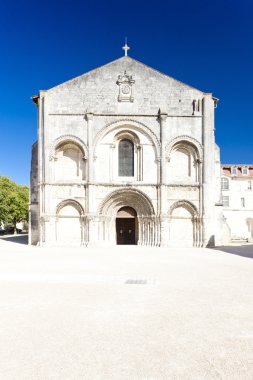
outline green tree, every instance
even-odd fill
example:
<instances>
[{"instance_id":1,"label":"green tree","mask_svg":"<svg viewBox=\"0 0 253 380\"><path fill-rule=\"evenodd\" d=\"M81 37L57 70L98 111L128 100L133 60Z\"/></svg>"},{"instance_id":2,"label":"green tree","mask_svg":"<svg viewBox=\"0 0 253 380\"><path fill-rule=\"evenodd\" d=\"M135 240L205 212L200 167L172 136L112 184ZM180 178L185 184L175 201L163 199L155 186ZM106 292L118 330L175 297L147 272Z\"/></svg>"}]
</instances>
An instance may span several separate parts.
<instances>
[{"instance_id":1,"label":"green tree","mask_svg":"<svg viewBox=\"0 0 253 380\"><path fill-rule=\"evenodd\" d=\"M28 220L29 191L29 187L19 185L9 179L8 177L0 176L0 221L7 223L12 224L15 229L16 227L16 223L24 220Z\"/></svg>"}]
</instances>

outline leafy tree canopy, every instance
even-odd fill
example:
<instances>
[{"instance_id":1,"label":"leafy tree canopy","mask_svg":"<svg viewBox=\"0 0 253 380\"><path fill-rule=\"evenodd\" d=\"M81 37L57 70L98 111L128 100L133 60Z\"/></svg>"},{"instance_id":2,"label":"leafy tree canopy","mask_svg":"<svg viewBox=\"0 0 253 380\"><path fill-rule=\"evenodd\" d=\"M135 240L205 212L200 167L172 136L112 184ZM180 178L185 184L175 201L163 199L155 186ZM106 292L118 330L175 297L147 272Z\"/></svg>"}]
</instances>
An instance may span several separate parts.
<instances>
[{"instance_id":1,"label":"leafy tree canopy","mask_svg":"<svg viewBox=\"0 0 253 380\"><path fill-rule=\"evenodd\" d=\"M28 215L29 193L29 188L26 186L22 186L17 184L8 178L9 177L0 176L0 221L3 221L5 223L11 223L15 227L16 222L23 220L28 220Z\"/></svg>"}]
</instances>

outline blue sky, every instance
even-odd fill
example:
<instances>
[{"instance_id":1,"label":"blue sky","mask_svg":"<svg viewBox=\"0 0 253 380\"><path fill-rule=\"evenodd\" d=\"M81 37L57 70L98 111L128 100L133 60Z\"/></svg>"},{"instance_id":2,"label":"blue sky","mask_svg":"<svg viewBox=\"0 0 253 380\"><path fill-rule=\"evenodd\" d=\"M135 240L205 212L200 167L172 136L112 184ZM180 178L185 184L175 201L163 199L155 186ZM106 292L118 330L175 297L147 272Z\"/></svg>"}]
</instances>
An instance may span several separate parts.
<instances>
[{"instance_id":1,"label":"blue sky","mask_svg":"<svg viewBox=\"0 0 253 380\"><path fill-rule=\"evenodd\" d=\"M118 58L123 55L122 47L126 35L131 48L130 56L175 78L206 92L212 92L214 96L220 99L216 113L216 141L221 149L221 162L226 163L253 163L253 124L252 120L253 100L252 92L253 86L253 2L249 0L236 1L232 0L159 1L154 2L140 1L114 1L46 0L42 2L15 0L0 0L0 142L0 175L5 175L21 184L29 184L31 144L36 140L37 128L36 109L30 98L40 90L49 88Z\"/></svg>"}]
</instances>

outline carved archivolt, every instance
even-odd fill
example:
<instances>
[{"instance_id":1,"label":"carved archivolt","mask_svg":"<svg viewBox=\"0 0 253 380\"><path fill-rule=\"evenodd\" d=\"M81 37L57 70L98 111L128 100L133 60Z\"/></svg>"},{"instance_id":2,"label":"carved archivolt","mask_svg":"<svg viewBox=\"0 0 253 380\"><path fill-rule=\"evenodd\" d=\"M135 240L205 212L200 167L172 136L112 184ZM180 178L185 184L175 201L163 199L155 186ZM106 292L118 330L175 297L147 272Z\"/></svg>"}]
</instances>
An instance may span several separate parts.
<instances>
[{"instance_id":1,"label":"carved archivolt","mask_svg":"<svg viewBox=\"0 0 253 380\"><path fill-rule=\"evenodd\" d=\"M130 139L136 145L140 144L140 142L139 138L134 132L127 130L123 130L119 132L114 136L114 141L116 142L122 139Z\"/></svg>"},{"instance_id":2,"label":"carved archivolt","mask_svg":"<svg viewBox=\"0 0 253 380\"><path fill-rule=\"evenodd\" d=\"M170 208L168 213L171 218L173 211L177 208L182 207L186 209L194 218L198 217L198 211L195 205L190 202L186 200L182 200L175 202Z\"/></svg>"},{"instance_id":3,"label":"carved archivolt","mask_svg":"<svg viewBox=\"0 0 253 380\"><path fill-rule=\"evenodd\" d=\"M63 207L71 205L72 206L79 212L80 216L84 215L84 210L80 203L73 199L68 199L64 200L57 205L56 211L56 215L58 215L60 211Z\"/></svg>"},{"instance_id":4,"label":"carved archivolt","mask_svg":"<svg viewBox=\"0 0 253 380\"><path fill-rule=\"evenodd\" d=\"M82 151L85 158L88 158L88 150L86 144L79 138L73 135L63 135L55 140L51 145L50 150L50 158L55 156L55 151L59 145L63 144L64 143L70 143L70 142L77 145Z\"/></svg>"},{"instance_id":5,"label":"carved archivolt","mask_svg":"<svg viewBox=\"0 0 253 380\"><path fill-rule=\"evenodd\" d=\"M142 192L138 190L132 189L122 189L111 192L106 197L101 203L98 209L99 215L108 216L116 216L119 209L125 206L129 206L136 210L138 216L141 217L141 216L145 217L154 215L154 209L151 200Z\"/></svg>"},{"instance_id":6,"label":"carved archivolt","mask_svg":"<svg viewBox=\"0 0 253 380\"><path fill-rule=\"evenodd\" d=\"M185 135L181 135L171 140L166 146L166 157L169 161L171 152L173 150L174 146L180 143L187 145L187 143L191 145L195 148L197 155L198 160L202 161L203 159L203 148L199 141L189 136Z\"/></svg>"},{"instance_id":7,"label":"carved archivolt","mask_svg":"<svg viewBox=\"0 0 253 380\"><path fill-rule=\"evenodd\" d=\"M155 148L155 152L156 160L159 156L159 152L160 144L158 139L154 132L148 127L142 123L129 119L122 119L119 121L113 122L106 125L103 129L98 132L94 139L94 157L98 156L97 155L97 146L99 142L104 136L110 132L119 128L126 127L126 132L127 130L132 131L138 131L144 134Z\"/></svg>"}]
</instances>

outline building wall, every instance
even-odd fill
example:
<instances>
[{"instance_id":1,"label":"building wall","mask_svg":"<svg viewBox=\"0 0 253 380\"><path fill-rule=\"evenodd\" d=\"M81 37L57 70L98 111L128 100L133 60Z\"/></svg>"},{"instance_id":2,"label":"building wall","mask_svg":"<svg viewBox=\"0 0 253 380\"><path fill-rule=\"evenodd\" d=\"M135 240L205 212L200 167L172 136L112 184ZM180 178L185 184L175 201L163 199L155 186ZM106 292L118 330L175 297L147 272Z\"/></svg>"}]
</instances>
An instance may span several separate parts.
<instances>
[{"instance_id":1,"label":"building wall","mask_svg":"<svg viewBox=\"0 0 253 380\"><path fill-rule=\"evenodd\" d=\"M46 91L41 91L36 100L38 107L38 199L40 224L36 233L32 231L31 244L37 240L41 244L66 244L66 242L79 244L116 243L115 222L118 210L124 206L134 207L137 213L139 244L164 246L182 244L200 246L214 244L217 227L216 218L216 208L220 200L220 182L217 173L219 162L219 152L214 139L214 111L215 101L210 94L206 94L158 72L128 57L124 57L105 66ZM118 171L118 145L121 138L128 138L133 141L135 162L134 175L129 177L120 177ZM37 171L36 166L33 162L31 171Z\"/></svg>"},{"instance_id":2,"label":"building wall","mask_svg":"<svg viewBox=\"0 0 253 380\"><path fill-rule=\"evenodd\" d=\"M252 241L253 239L253 165L222 165L222 176L221 174L222 185L223 213L230 230L232 240L241 239ZM243 175L243 168L247 170L247 174ZM233 175L233 167L235 171Z\"/></svg>"}]
</instances>

